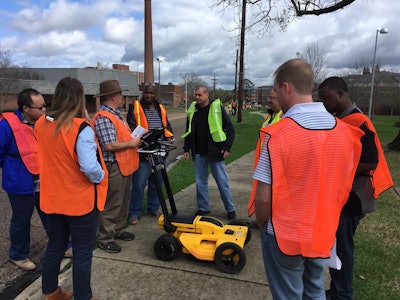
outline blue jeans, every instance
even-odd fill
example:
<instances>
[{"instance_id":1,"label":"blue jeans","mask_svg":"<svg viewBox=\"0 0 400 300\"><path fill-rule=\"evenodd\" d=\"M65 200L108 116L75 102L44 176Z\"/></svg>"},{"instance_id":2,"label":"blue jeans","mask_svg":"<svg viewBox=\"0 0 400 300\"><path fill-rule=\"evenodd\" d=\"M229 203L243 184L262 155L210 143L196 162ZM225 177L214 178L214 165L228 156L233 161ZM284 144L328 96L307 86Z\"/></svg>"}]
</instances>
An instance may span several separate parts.
<instances>
[{"instance_id":1,"label":"blue jeans","mask_svg":"<svg viewBox=\"0 0 400 300\"><path fill-rule=\"evenodd\" d=\"M338 256L341 260L342 264L341 270L329 269L331 280L331 294L335 296L338 299L353 299L353 290L352 285L354 269L354 242L353 238L360 220L365 216L361 214L352 215L352 214L341 213L339 224L336 234L337 242L336 246Z\"/></svg>"},{"instance_id":2,"label":"blue jeans","mask_svg":"<svg viewBox=\"0 0 400 300\"><path fill-rule=\"evenodd\" d=\"M310 259L299 256L289 256L282 253L279 249L276 241L275 236L267 233L267 224L260 230L261 238L264 264L273 299L315 299L325 299L324 278L325 259Z\"/></svg>"},{"instance_id":3,"label":"blue jeans","mask_svg":"<svg viewBox=\"0 0 400 300\"><path fill-rule=\"evenodd\" d=\"M227 174L224 160L220 161L213 161L209 160L207 156L203 156L195 153L194 160L194 167L196 183L197 204L199 209L203 211L210 211L210 203L208 189L208 166L210 166L211 171L212 175L215 180L217 184L222 201L227 212L235 211L235 207L233 202Z\"/></svg>"},{"instance_id":4,"label":"blue jeans","mask_svg":"<svg viewBox=\"0 0 400 300\"><path fill-rule=\"evenodd\" d=\"M8 193L8 195L12 209L12 215L10 225L10 242L9 257L14 260L23 260L28 258L30 247L30 237L31 219L33 212L35 206L40 217L45 230L47 231L47 224L46 215L40 210L39 203L39 193L35 193L31 195L20 195Z\"/></svg>"},{"instance_id":5,"label":"blue jeans","mask_svg":"<svg viewBox=\"0 0 400 300\"><path fill-rule=\"evenodd\" d=\"M155 181L153 176L151 176L152 172L152 168L150 164L147 160L141 160L139 164L139 169L132 174L132 184L130 200L129 209L129 217L133 216L139 217L142 213L143 208L144 192L146 186L148 183L147 202L147 212L150 213L157 212L160 206L160 202L156 187ZM157 172L158 179L161 186L163 182L161 173ZM162 158L162 164L166 167L166 158Z\"/></svg>"},{"instance_id":6,"label":"blue jeans","mask_svg":"<svg viewBox=\"0 0 400 300\"><path fill-rule=\"evenodd\" d=\"M49 239L43 262L42 283L42 290L43 294L48 294L54 292L58 286L58 277L60 269L60 264L63 258L65 250L71 235L71 240L73 247L73 281L74 299L81 300L86 300L92 298L92 292L90 283L91 279L92 255L95 246L98 223L98 212L96 208L91 212L82 216L69 216L58 214L47 214L48 219L49 229L48 233Z\"/></svg>"}]
</instances>

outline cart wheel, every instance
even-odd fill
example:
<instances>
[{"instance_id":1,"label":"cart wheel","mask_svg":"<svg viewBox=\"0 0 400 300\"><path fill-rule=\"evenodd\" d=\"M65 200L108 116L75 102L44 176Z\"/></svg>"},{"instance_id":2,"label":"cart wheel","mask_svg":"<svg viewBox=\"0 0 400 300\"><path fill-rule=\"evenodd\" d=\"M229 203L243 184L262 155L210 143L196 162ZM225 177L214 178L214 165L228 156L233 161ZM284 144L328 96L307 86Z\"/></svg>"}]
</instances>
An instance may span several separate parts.
<instances>
[{"instance_id":1,"label":"cart wheel","mask_svg":"<svg viewBox=\"0 0 400 300\"><path fill-rule=\"evenodd\" d=\"M154 245L154 251L157 258L164 261L169 261L173 259L179 254L180 250L180 245L178 239L173 236L169 234L164 234L157 239Z\"/></svg>"},{"instance_id":2,"label":"cart wheel","mask_svg":"<svg viewBox=\"0 0 400 300\"><path fill-rule=\"evenodd\" d=\"M214 260L216 264L223 272L232 274L240 271L245 265L246 261L246 257L244 251L241 247L234 243L226 242L217 247L215 254Z\"/></svg>"},{"instance_id":3,"label":"cart wheel","mask_svg":"<svg viewBox=\"0 0 400 300\"><path fill-rule=\"evenodd\" d=\"M252 233L251 230L248 225L245 221L235 220L233 220L229 222L229 225L237 225L244 226L248 227L248 230L246 238L245 243L246 244L250 241L252 237Z\"/></svg>"}]
</instances>

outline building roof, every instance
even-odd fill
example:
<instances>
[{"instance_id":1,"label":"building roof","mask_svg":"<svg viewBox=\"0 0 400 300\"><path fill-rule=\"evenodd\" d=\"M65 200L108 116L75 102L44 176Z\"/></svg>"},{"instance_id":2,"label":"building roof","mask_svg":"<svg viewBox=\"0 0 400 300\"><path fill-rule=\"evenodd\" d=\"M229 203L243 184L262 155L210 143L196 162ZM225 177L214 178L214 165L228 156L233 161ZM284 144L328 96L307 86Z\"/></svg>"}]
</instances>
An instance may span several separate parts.
<instances>
[{"instance_id":1,"label":"building roof","mask_svg":"<svg viewBox=\"0 0 400 300\"><path fill-rule=\"evenodd\" d=\"M33 73L39 74L44 80L20 80L20 85L15 93L17 93L24 88L35 88L42 94L47 94L51 95L54 94L55 88L59 80L65 77L71 77L76 78L81 81L84 87L85 95L94 95L99 93L99 83L105 80L113 79L118 80L123 90L126 89L129 91L123 91L123 95L137 97L139 96L139 88L137 82L136 75L131 72L109 69L85 68L29 68L28 70Z\"/></svg>"}]
</instances>

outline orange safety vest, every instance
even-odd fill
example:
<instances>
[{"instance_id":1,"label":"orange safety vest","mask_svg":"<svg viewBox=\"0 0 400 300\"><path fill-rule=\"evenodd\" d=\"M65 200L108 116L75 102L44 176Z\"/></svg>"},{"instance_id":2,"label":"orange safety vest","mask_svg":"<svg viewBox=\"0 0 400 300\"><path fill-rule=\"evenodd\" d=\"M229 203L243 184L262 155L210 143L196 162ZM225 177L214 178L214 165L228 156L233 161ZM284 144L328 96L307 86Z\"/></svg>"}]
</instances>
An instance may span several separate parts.
<instances>
[{"instance_id":1,"label":"orange safety vest","mask_svg":"<svg viewBox=\"0 0 400 300\"><path fill-rule=\"evenodd\" d=\"M129 148L119 151L114 151L116 158L121 174L125 176L129 176L137 170L139 166L139 156L137 152L137 147L133 148ZM94 128L97 116L101 115L107 118L112 122L116 129L117 135L117 141L122 142L131 140L132 138L130 135L131 131L126 122L126 125L116 116L112 113L108 111L104 110L99 110L94 116L92 122L92 127Z\"/></svg>"},{"instance_id":2,"label":"orange safety vest","mask_svg":"<svg viewBox=\"0 0 400 300\"><path fill-rule=\"evenodd\" d=\"M94 210L96 204L98 211L103 211L105 204L108 187L108 174L107 169L101 155L101 150L98 145L99 160L105 173L104 179L98 184L90 182L84 173L80 169L79 161L75 149L76 141L78 137L80 125L84 122L90 123L86 119L80 118L74 118L69 129L62 128L59 134L53 136L58 121L50 121L46 120L45 116L41 116L37 122L36 120L34 131L38 141L38 147L41 154L39 159L40 163L40 176L41 180L40 207L46 214L62 214L70 216L82 216Z\"/></svg>"},{"instance_id":3,"label":"orange safety vest","mask_svg":"<svg viewBox=\"0 0 400 300\"><path fill-rule=\"evenodd\" d=\"M2 113L3 117L8 123L13 133L16 143L21 159L24 164L26 168L31 174L35 175L39 174L39 158L36 139L34 135L33 127L23 123L16 114L12 113Z\"/></svg>"},{"instance_id":4,"label":"orange safety vest","mask_svg":"<svg viewBox=\"0 0 400 300\"><path fill-rule=\"evenodd\" d=\"M148 130L148 124L146 116L142 107L142 106L139 101L135 100L134 103L134 107L133 112L136 122L136 124L141 126L147 130ZM164 137L169 138L173 137L173 133L169 130L167 128L167 112L165 108L162 104L159 104L161 113L161 118L162 124L164 128Z\"/></svg>"},{"instance_id":5,"label":"orange safety vest","mask_svg":"<svg viewBox=\"0 0 400 300\"><path fill-rule=\"evenodd\" d=\"M287 255L300 255L311 258L328 258L335 239L340 213L348 197L361 154L361 145L360 138L364 134L360 129L349 126L337 119L337 125L330 130L309 130L302 127L290 118L284 118L273 126L269 126L260 130L271 136L267 145L270 157L272 177L271 220L278 246L281 251Z\"/></svg>"},{"instance_id":6,"label":"orange safety vest","mask_svg":"<svg viewBox=\"0 0 400 300\"><path fill-rule=\"evenodd\" d=\"M374 189L373 197L376 199L380 196L379 195L394 185L383 151L378 135L374 126L369 118L362 113L352 113L342 118L341 120L355 127L360 128L365 122L369 129L374 133L375 139L375 143L377 148L378 154L378 163L376 169L373 171L371 171L372 178L372 182Z\"/></svg>"},{"instance_id":7,"label":"orange safety vest","mask_svg":"<svg viewBox=\"0 0 400 300\"><path fill-rule=\"evenodd\" d=\"M264 133L260 131L259 133L259 137L257 142L255 151L254 156L254 160L253 169L255 170L257 166L259 158L261 154L262 147L264 143L265 137L265 133ZM248 204L248 216L251 217L255 212L255 196L258 183L258 181L257 180L253 180L252 190ZM267 122L271 117L271 115L267 115L262 125L262 128L273 124L281 120L283 114L282 110L276 114L271 123Z\"/></svg>"}]
</instances>

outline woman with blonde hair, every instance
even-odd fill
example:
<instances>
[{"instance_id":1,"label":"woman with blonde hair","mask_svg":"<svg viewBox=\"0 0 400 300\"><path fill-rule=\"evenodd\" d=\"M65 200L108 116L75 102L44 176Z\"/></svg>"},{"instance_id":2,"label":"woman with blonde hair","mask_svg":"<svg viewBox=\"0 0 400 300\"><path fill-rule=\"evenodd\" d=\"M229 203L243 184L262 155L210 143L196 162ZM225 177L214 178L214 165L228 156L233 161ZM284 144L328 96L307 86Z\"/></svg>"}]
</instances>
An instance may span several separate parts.
<instances>
[{"instance_id":1,"label":"woman with blonde hair","mask_svg":"<svg viewBox=\"0 0 400 300\"><path fill-rule=\"evenodd\" d=\"M65 77L57 84L51 107L36 123L35 132L38 142L40 157L41 192L40 199L41 209L48 215L49 239L47 249L44 257L42 279L42 291L48 300L61 299L65 300L73 297L77 300L83 300L94 299L90 284L91 276L92 252L95 246L98 223L98 212L103 210L107 191L107 182L108 174L92 129L90 125L85 107L85 97L82 83L75 78ZM73 291L63 291L58 285L58 276L62 259L70 237L73 248Z\"/></svg>"}]
</instances>

